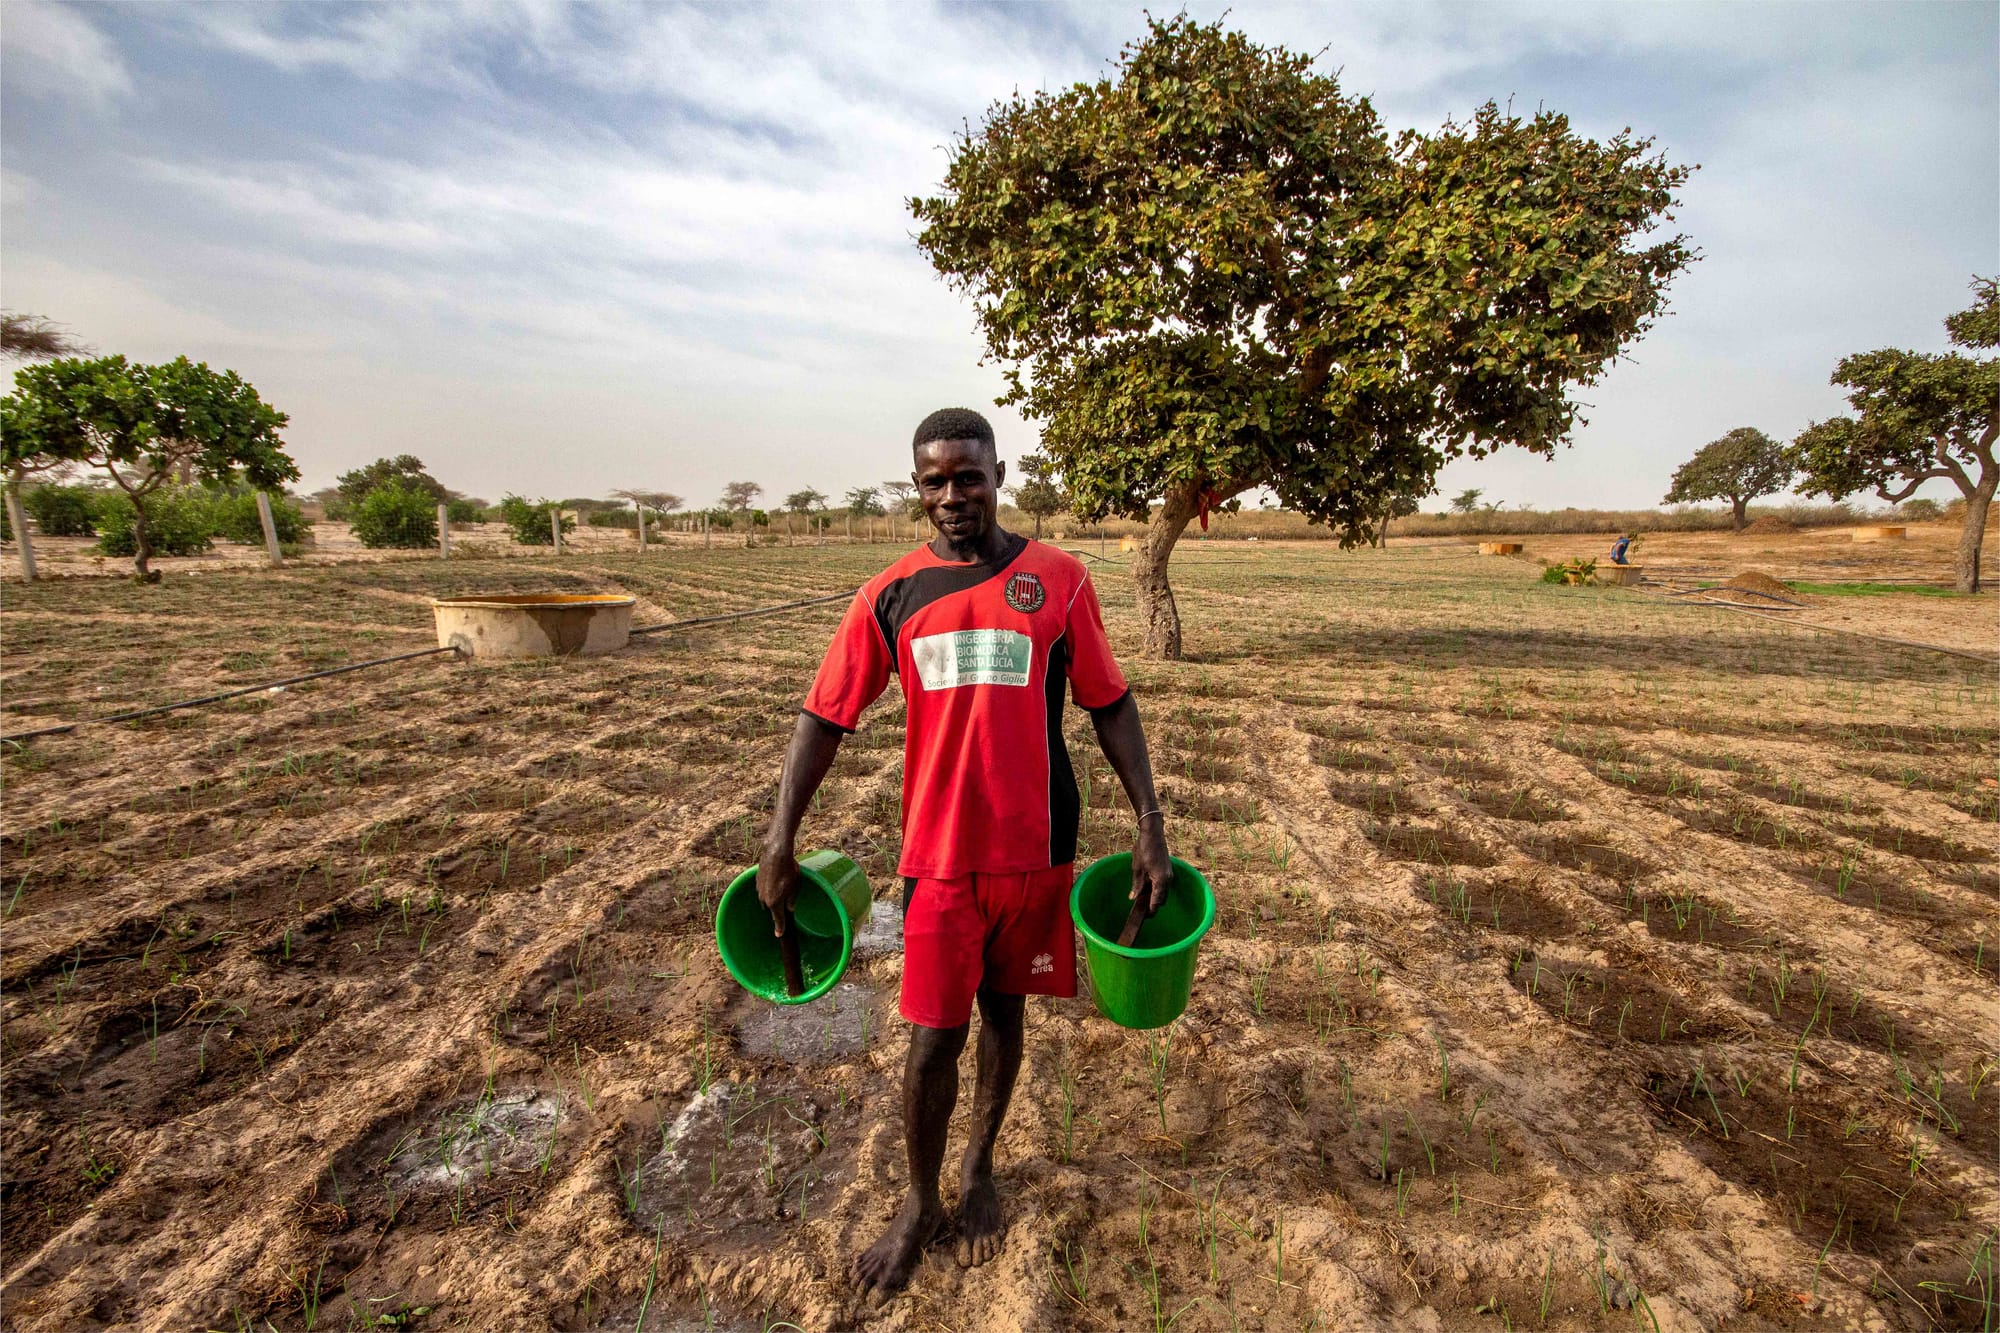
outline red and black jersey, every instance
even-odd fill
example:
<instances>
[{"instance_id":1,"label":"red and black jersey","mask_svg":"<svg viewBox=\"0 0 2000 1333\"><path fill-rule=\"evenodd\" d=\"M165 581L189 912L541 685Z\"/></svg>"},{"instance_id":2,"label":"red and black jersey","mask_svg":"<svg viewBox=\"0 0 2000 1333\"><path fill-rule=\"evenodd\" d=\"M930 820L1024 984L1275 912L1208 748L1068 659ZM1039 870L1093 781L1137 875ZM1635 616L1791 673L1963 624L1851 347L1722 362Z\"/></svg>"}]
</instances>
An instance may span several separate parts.
<instances>
[{"instance_id":1,"label":"red and black jersey","mask_svg":"<svg viewBox=\"0 0 2000 1333\"><path fill-rule=\"evenodd\" d=\"M1079 707L1101 709L1119 702L1128 689L1109 647L1094 591L1081 562L1051 547L1015 535L994 563L956 564L940 558L925 544L862 587L837 631L806 700L805 711L850 733L894 673L900 678L907 705L900 874L925 878L948 878L971 872L1025 872L1074 860L1079 812L1078 791L1061 729L1066 684Z\"/></svg>"}]
</instances>

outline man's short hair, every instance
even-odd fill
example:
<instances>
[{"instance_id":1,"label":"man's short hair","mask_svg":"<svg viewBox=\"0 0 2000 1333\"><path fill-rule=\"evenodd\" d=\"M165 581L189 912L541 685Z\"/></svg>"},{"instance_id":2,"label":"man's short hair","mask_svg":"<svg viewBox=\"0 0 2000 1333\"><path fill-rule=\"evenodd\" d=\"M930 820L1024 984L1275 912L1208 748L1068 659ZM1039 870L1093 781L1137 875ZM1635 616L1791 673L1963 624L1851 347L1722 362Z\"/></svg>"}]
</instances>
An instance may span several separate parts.
<instances>
[{"instance_id":1,"label":"man's short hair","mask_svg":"<svg viewBox=\"0 0 2000 1333\"><path fill-rule=\"evenodd\" d=\"M919 423L914 434L912 444L913 451L930 442L952 440L976 440L983 444L989 458L997 459L997 449L992 427L980 413L965 408L947 408L932 412Z\"/></svg>"}]
</instances>

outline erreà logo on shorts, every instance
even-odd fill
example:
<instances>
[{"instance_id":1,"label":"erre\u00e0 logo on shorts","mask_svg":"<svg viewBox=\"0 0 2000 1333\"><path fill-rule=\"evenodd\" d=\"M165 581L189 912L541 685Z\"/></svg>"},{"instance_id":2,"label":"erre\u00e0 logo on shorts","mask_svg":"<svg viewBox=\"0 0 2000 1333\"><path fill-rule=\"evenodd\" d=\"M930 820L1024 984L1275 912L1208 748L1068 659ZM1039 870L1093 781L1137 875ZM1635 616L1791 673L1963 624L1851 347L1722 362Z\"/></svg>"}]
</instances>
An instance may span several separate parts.
<instances>
[{"instance_id":1,"label":"erre\u00e0 logo on shorts","mask_svg":"<svg viewBox=\"0 0 2000 1333\"><path fill-rule=\"evenodd\" d=\"M998 629L970 629L915 638L911 644L912 657L922 687L927 690L949 689L969 685L1027 686L1033 641L1020 632Z\"/></svg>"},{"instance_id":2,"label":"erre\u00e0 logo on shorts","mask_svg":"<svg viewBox=\"0 0 2000 1333\"><path fill-rule=\"evenodd\" d=\"M1045 588L1037 574L1023 571L1012 575L1004 585L1004 597L1009 605L1023 614L1031 614L1041 608L1045 601Z\"/></svg>"}]
</instances>

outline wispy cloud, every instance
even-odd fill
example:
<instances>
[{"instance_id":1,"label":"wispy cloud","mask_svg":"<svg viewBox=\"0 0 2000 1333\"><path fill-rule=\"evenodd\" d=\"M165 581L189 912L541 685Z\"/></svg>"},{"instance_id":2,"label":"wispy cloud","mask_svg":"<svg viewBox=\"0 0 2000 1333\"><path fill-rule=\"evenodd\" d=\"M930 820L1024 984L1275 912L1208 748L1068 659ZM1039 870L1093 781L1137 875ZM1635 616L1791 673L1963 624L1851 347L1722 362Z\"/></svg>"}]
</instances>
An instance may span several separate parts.
<instances>
[{"instance_id":1,"label":"wispy cloud","mask_svg":"<svg viewBox=\"0 0 2000 1333\"><path fill-rule=\"evenodd\" d=\"M35 0L13 0L6 7L0 34L0 55L8 85L37 99L77 101L100 111L133 92L133 82L126 65L104 35L90 23L82 9Z\"/></svg>"}]
</instances>

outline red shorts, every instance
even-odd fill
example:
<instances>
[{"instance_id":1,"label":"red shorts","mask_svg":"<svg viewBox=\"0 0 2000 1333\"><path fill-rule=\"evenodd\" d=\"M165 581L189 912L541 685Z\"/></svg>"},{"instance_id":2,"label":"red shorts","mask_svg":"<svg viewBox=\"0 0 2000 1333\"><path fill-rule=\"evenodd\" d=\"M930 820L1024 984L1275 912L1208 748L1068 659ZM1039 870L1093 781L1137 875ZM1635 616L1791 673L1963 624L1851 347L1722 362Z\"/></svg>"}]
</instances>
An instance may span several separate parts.
<instances>
[{"instance_id":1,"label":"red shorts","mask_svg":"<svg viewBox=\"0 0 2000 1333\"><path fill-rule=\"evenodd\" d=\"M920 1026L944 1029L968 1023L979 987L1006 994L1076 996L1074 931L1069 910L1073 866L1067 864L1043 870L1000 874L973 873L949 879L909 880L904 921L904 962L900 1006L903 1018Z\"/></svg>"}]
</instances>

